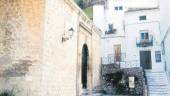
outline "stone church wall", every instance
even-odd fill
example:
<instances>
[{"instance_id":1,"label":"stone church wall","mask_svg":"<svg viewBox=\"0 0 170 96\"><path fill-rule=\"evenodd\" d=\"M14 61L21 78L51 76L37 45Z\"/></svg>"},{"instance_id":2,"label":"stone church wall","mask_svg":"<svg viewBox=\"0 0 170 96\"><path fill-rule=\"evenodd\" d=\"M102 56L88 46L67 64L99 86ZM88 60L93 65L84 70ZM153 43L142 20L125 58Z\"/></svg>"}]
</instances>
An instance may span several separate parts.
<instances>
[{"instance_id":1,"label":"stone church wall","mask_svg":"<svg viewBox=\"0 0 170 96\"><path fill-rule=\"evenodd\" d=\"M82 45L87 43L89 50L90 57L89 64L88 85L88 89L91 90L95 88L95 86L99 86L100 82L99 78L100 78L100 59L100 30L95 28L91 22L72 0L0 0L0 92L6 90L14 90L15 96L73 96L80 95L82 90L81 81L81 67ZM68 39L64 39L68 34L70 29L73 29L73 35ZM85 26L86 27L82 27L81 24Z\"/></svg>"}]
</instances>

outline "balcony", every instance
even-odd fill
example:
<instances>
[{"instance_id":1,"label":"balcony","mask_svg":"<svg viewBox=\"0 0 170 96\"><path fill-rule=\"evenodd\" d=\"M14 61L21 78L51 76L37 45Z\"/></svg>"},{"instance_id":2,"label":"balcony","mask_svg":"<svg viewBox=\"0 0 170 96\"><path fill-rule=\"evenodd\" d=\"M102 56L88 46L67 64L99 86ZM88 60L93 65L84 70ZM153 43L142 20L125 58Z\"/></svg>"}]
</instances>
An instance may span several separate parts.
<instances>
[{"instance_id":1,"label":"balcony","mask_svg":"<svg viewBox=\"0 0 170 96\"><path fill-rule=\"evenodd\" d=\"M121 62L123 62L126 56L125 53L123 53L119 55L109 54L107 55L109 56L102 57L102 64L113 64Z\"/></svg>"},{"instance_id":2,"label":"balcony","mask_svg":"<svg viewBox=\"0 0 170 96\"><path fill-rule=\"evenodd\" d=\"M136 46L139 47L146 47L153 46L153 36L149 36L149 38L145 39L137 38L136 42Z\"/></svg>"},{"instance_id":3,"label":"balcony","mask_svg":"<svg viewBox=\"0 0 170 96\"><path fill-rule=\"evenodd\" d=\"M105 31L105 34L115 34L117 30L116 29L112 29L112 30Z\"/></svg>"},{"instance_id":4,"label":"balcony","mask_svg":"<svg viewBox=\"0 0 170 96\"><path fill-rule=\"evenodd\" d=\"M138 61L139 60L135 60L127 61L126 58L126 54L125 53L121 53L121 54L116 56L113 54L109 54L108 56L102 57L102 64L105 65L115 64L115 67L118 68L129 68L140 67L140 65Z\"/></svg>"},{"instance_id":5,"label":"balcony","mask_svg":"<svg viewBox=\"0 0 170 96\"><path fill-rule=\"evenodd\" d=\"M105 32L105 34L115 34L116 32L118 30L113 27L113 24L108 24L108 28Z\"/></svg>"}]
</instances>

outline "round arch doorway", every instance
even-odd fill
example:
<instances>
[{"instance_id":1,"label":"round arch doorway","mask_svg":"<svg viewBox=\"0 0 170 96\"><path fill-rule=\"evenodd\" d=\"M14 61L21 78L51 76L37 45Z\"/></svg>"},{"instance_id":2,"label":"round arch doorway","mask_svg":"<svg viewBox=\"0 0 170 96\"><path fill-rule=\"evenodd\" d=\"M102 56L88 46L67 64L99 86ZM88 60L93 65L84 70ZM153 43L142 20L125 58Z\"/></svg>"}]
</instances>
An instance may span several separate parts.
<instances>
[{"instance_id":1,"label":"round arch doorway","mask_svg":"<svg viewBox=\"0 0 170 96\"><path fill-rule=\"evenodd\" d=\"M81 75L81 79L82 87L83 89L87 89L88 73L88 69L89 55L88 46L85 44L84 43L82 50L82 62Z\"/></svg>"}]
</instances>

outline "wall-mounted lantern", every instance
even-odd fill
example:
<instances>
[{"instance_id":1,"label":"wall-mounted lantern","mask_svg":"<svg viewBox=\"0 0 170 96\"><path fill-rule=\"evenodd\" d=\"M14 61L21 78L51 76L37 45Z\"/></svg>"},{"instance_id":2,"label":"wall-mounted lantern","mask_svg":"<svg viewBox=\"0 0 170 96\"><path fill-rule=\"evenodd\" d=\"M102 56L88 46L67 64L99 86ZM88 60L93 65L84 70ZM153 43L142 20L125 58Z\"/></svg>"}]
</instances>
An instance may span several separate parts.
<instances>
[{"instance_id":1,"label":"wall-mounted lantern","mask_svg":"<svg viewBox=\"0 0 170 96\"><path fill-rule=\"evenodd\" d=\"M64 42L72 38L73 36L74 30L71 26L70 30L69 28L68 31L63 34L62 38L62 42Z\"/></svg>"}]
</instances>

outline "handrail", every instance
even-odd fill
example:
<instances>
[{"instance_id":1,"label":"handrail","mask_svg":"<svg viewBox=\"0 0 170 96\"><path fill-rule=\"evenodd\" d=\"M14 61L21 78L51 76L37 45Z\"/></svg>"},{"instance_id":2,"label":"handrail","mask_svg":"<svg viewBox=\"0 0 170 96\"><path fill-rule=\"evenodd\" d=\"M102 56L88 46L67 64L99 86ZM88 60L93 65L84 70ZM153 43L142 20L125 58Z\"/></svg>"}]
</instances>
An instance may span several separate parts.
<instances>
[{"instance_id":1,"label":"handrail","mask_svg":"<svg viewBox=\"0 0 170 96\"><path fill-rule=\"evenodd\" d=\"M170 27L169 27L166 32L162 41L162 43L163 43L169 34L170 32Z\"/></svg>"},{"instance_id":2,"label":"handrail","mask_svg":"<svg viewBox=\"0 0 170 96\"><path fill-rule=\"evenodd\" d=\"M144 91L144 93L147 92L146 94L147 94L147 96L149 96L149 92L148 93L149 89L147 85L148 85L146 74L145 70L142 68L143 69L143 77L144 77L144 82L146 87L146 90ZM146 91L147 90L147 91Z\"/></svg>"}]
</instances>

